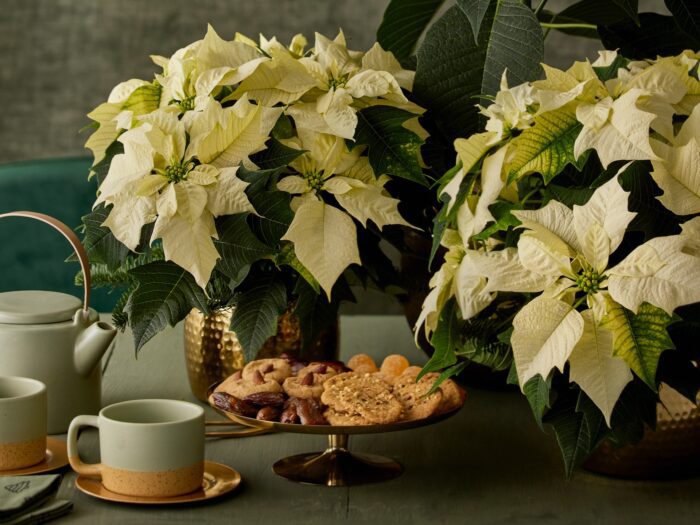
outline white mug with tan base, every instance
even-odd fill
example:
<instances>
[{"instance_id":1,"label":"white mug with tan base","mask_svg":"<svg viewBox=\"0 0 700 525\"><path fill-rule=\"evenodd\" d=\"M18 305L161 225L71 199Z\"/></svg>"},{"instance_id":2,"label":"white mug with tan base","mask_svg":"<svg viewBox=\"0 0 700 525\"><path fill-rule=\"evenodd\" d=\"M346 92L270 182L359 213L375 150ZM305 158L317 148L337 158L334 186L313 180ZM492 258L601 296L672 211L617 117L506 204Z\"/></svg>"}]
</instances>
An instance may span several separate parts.
<instances>
[{"instance_id":1,"label":"white mug with tan base","mask_svg":"<svg viewBox=\"0 0 700 525\"><path fill-rule=\"evenodd\" d=\"M78 416L71 422L68 433L68 450L71 467L80 475L100 479L106 489L122 495L147 497L169 497L190 493L202 487L204 472L204 441L205 433L204 412L201 407L184 401L157 399L120 402L102 409L98 416ZM98 427L101 464L85 464L80 460L77 441L79 429L85 426Z\"/></svg>"},{"instance_id":2,"label":"white mug with tan base","mask_svg":"<svg viewBox=\"0 0 700 525\"><path fill-rule=\"evenodd\" d=\"M42 382L32 379L22 377L0 376L0 471L21 469L41 463L45 459L46 453L47 418L47 392L46 387Z\"/></svg>"}]
</instances>

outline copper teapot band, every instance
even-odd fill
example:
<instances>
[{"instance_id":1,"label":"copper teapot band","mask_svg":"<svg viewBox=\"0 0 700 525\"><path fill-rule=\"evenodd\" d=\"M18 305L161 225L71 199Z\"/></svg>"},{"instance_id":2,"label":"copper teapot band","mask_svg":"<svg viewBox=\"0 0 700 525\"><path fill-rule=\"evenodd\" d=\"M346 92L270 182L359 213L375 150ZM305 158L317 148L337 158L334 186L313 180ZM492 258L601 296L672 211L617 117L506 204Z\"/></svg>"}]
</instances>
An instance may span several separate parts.
<instances>
[{"instance_id":1,"label":"copper teapot band","mask_svg":"<svg viewBox=\"0 0 700 525\"><path fill-rule=\"evenodd\" d=\"M40 213L28 211L15 211L7 213L0 214L0 219L7 217L21 217L34 219L47 224L63 235L71 245L79 261L83 275L84 296L83 299L83 312L86 317L88 314L90 295L91 277L87 254L81 242L73 230L60 221L50 216Z\"/></svg>"}]
</instances>

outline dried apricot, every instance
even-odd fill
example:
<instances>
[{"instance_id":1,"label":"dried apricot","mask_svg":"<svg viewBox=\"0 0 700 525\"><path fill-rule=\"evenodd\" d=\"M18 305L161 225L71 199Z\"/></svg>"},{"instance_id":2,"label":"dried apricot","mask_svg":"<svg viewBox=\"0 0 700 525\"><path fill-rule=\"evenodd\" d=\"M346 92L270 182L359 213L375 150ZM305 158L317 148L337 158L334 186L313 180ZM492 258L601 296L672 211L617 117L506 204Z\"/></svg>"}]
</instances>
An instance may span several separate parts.
<instances>
[{"instance_id":1,"label":"dried apricot","mask_svg":"<svg viewBox=\"0 0 700 525\"><path fill-rule=\"evenodd\" d=\"M397 377L403 373L410 365L409 361L404 356L397 354L386 356L381 366L380 371L383 376L389 378Z\"/></svg>"},{"instance_id":2,"label":"dried apricot","mask_svg":"<svg viewBox=\"0 0 700 525\"><path fill-rule=\"evenodd\" d=\"M357 354L352 357L348 360L347 366L352 370L356 372L367 373L373 373L378 371L377 367L373 359L369 356L365 354Z\"/></svg>"}]
</instances>

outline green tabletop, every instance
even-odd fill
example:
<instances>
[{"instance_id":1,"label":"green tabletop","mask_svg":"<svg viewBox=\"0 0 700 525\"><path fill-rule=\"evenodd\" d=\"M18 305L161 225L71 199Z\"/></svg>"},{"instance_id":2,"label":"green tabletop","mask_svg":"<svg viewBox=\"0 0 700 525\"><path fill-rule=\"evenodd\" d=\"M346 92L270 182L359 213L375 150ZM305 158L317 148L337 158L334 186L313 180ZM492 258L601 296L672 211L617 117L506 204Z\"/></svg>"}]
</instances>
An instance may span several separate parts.
<instances>
[{"instance_id":1,"label":"green tabletop","mask_svg":"<svg viewBox=\"0 0 700 525\"><path fill-rule=\"evenodd\" d=\"M367 523L387 524L430 523L508 524L614 524L697 523L700 515L700 479L672 482L633 482L610 479L583 472L576 473L571 481L565 481L558 450L553 437L542 434L535 423L524 398L513 392L490 392L471 389L467 403L457 416L433 426L396 433L353 437L349 445L352 450L391 456L405 465L404 475L387 483L347 488L330 488L299 485L276 476L271 469L273 463L284 456L323 449L326 443L320 436L279 434L240 439L208 440L206 458L235 467L242 475L245 483L232 496L196 506L145 508L112 504L92 499L74 489L75 476L68 472L63 481L59 496L73 500L76 510L63 521L67 523L101 524L190 523L294 524ZM158 336L135 358L129 334L120 334L105 374L104 400L106 404L129 399L158 397L193 400L185 373L181 325ZM346 358L361 351L379 357L388 353L403 353L416 363L425 359L415 347L405 320L397 316L354 316L341 318L341 357ZM80 445L86 460L98 460L96 432L88 431L81 438Z\"/></svg>"}]
</instances>

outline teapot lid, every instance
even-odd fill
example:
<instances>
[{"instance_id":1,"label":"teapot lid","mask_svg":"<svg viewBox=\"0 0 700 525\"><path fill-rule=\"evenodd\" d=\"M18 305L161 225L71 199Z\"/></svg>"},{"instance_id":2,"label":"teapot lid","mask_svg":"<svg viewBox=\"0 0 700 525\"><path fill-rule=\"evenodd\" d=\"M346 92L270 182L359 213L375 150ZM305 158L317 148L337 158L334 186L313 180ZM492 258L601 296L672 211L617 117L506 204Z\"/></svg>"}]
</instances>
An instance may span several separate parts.
<instances>
[{"instance_id":1,"label":"teapot lid","mask_svg":"<svg viewBox=\"0 0 700 525\"><path fill-rule=\"evenodd\" d=\"M38 324L55 323L69 321L82 306L81 300L73 296L59 292L32 290L15 291L0 293L0 324Z\"/></svg>"}]
</instances>

